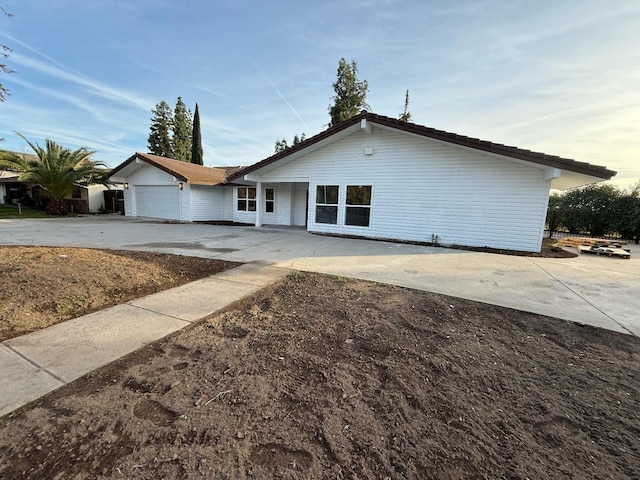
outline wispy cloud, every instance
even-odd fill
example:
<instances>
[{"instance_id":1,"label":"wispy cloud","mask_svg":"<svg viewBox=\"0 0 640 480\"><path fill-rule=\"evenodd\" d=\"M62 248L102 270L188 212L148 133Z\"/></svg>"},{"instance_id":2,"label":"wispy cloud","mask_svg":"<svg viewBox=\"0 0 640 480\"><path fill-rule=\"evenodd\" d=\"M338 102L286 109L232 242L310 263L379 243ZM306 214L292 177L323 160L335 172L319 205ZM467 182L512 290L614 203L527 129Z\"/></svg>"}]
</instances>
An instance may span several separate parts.
<instances>
[{"instance_id":1,"label":"wispy cloud","mask_svg":"<svg viewBox=\"0 0 640 480\"><path fill-rule=\"evenodd\" d=\"M309 131L309 127L306 123L298 113L291 103L287 100L267 74L260 68L256 62L255 63L250 57L249 60L260 73L266 80L269 84L275 91L280 99L286 104L296 117L301 123L305 130L305 131Z\"/></svg>"}]
</instances>

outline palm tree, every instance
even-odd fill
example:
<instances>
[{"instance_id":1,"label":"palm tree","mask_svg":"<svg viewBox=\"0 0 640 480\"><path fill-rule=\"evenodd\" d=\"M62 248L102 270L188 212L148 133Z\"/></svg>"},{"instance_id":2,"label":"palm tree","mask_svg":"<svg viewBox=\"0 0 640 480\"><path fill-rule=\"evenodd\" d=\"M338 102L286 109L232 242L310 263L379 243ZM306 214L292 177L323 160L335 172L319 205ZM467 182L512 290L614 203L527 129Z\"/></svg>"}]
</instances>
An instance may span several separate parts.
<instances>
[{"instance_id":1,"label":"palm tree","mask_svg":"<svg viewBox=\"0 0 640 480\"><path fill-rule=\"evenodd\" d=\"M95 152L89 150L85 147L72 151L49 139L45 139L45 149L31 142L22 135L17 134L27 142L38 158L33 160L26 159L12 152L0 151L0 165L13 171L20 172L19 180L41 187L50 198L46 208L47 214L60 215L67 215L67 206L64 198L73 193L74 189L78 186L104 182L104 174L99 168L107 166L102 162L94 161L90 158Z\"/></svg>"}]
</instances>

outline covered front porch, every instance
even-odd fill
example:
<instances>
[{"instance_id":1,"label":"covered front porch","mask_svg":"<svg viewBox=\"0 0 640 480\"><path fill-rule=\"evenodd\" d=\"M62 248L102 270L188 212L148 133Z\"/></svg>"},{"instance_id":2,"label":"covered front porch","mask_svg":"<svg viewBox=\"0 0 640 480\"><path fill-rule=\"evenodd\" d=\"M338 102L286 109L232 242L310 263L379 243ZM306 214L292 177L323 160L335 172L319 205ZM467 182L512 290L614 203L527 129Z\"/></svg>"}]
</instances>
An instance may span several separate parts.
<instances>
[{"instance_id":1,"label":"covered front porch","mask_svg":"<svg viewBox=\"0 0 640 480\"><path fill-rule=\"evenodd\" d=\"M243 223L251 223L256 226L271 225L307 226L308 213L309 183L307 179L288 182L265 182L246 180L254 185L240 186L234 189L234 222Z\"/></svg>"}]
</instances>

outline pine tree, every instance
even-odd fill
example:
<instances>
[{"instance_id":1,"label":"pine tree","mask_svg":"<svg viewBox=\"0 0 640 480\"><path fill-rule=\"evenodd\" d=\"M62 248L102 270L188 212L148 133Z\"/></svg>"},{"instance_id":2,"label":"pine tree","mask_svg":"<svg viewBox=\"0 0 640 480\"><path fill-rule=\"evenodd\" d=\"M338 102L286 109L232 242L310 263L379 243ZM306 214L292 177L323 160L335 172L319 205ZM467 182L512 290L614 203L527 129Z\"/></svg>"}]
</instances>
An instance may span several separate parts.
<instances>
[{"instance_id":1,"label":"pine tree","mask_svg":"<svg viewBox=\"0 0 640 480\"><path fill-rule=\"evenodd\" d=\"M191 145L193 132L193 128L191 112L187 109L181 97L178 97L174 111L173 122L173 127L172 146L173 154L172 158L187 162L191 162Z\"/></svg>"},{"instance_id":2,"label":"pine tree","mask_svg":"<svg viewBox=\"0 0 640 480\"><path fill-rule=\"evenodd\" d=\"M203 165L203 153L201 133L200 120L198 104L196 102L194 115L193 120L192 136L191 159L191 163Z\"/></svg>"},{"instance_id":3,"label":"pine tree","mask_svg":"<svg viewBox=\"0 0 640 480\"><path fill-rule=\"evenodd\" d=\"M403 112L399 115L399 120L403 121L404 122L410 122L412 118L412 117L409 111L409 91L408 89L406 90L404 108Z\"/></svg>"},{"instance_id":4,"label":"pine tree","mask_svg":"<svg viewBox=\"0 0 640 480\"><path fill-rule=\"evenodd\" d=\"M299 136L295 134L291 145L289 145L286 139L278 140L275 142L274 149L274 153L279 153L286 150L291 147L295 146L302 142L307 138L304 132Z\"/></svg>"},{"instance_id":5,"label":"pine tree","mask_svg":"<svg viewBox=\"0 0 640 480\"><path fill-rule=\"evenodd\" d=\"M152 122L148 139L148 146L150 153L164 157L171 158L173 154L172 144L170 134L173 127L173 114L168 104L163 99L151 113L153 113Z\"/></svg>"},{"instance_id":6,"label":"pine tree","mask_svg":"<svg viewBox=\"0 0 640 480\"><path fill-rule=\"evenodd\" d=\"M358 72L357 63L353 60L348 64L345 59L341 57L337 71L337 81L332 85L336 94L333 98L334 104L329 106L329 112L331 119L329 126L332 126L347 120L360 113L363 109L368 110L369 108L365 101L368 90L368 83L366 80L360 81L357 77Z\"/></svg>"}]
</instances>

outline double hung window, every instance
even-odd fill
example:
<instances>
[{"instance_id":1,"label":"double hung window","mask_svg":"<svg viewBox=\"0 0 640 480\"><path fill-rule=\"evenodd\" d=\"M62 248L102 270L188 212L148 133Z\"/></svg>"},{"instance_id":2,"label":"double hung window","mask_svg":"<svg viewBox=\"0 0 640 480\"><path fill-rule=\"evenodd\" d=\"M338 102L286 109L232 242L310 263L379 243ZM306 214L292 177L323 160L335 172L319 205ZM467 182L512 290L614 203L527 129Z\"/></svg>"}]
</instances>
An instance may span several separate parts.
<instances>
[{"instance_id":1,"label":"double hung window","mask_svg":"<svg viewBox=\"0 0 640 480\"><path fill-rule=\"evenodd\" d=\"M338 204L339 187L336 185L318 185L316 188L316 201L315 222L325 224L337 224Z\"/></svg>"},{"instance_id":2,"label":"double hung window","mask_svg":"<svg viewBox=\"0 0 640 480\"><path fill-rule=\"evenodd\" d=\"M356 226L361 226L368 227L370 222L371 198L371 185L367 186L347 186L346 195L345 225Z\"/></svg>"}]
</instances>

